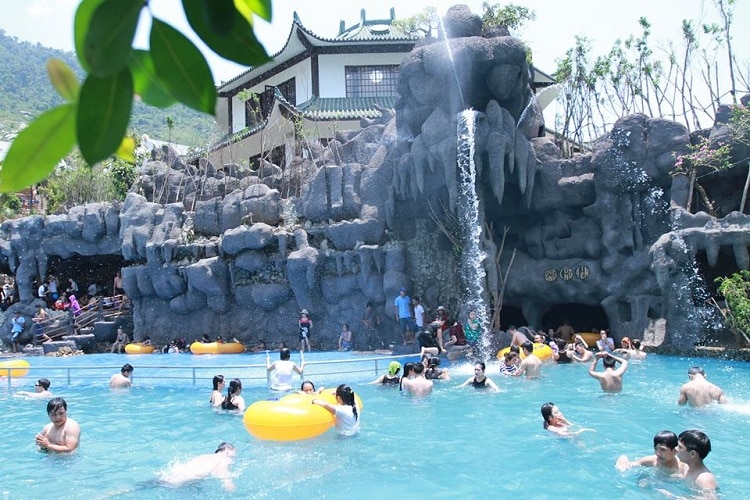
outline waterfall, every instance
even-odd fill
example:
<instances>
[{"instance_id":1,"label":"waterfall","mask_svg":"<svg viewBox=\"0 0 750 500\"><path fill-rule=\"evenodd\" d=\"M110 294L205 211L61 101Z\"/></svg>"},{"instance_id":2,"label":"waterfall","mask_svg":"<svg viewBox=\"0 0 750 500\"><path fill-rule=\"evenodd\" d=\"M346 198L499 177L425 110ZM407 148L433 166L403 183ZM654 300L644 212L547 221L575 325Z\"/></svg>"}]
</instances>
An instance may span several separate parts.
<instances>
[{"instance_id":1,"label":"waterfall","mask_svg":"<svg viewBox=\"0 0 750 500\"><path fill-rule=\"evenodd\" d=\"M457 161L459 169L459 188L458 217L463 230L463 246L460 267L461 284L463 288L462 301L464 312L474 310L482 325L481 357L486 360L489 355L490 341L488 331L487 307L483 298L485 275L483 263L486 256L481 247L481 239L482 229L479 218L479 200L476 190L476 172L474 160L475 149L474 135L476 112L472 110L465 110L458 116L457 137Z\"/></svg>"}]
</instances>

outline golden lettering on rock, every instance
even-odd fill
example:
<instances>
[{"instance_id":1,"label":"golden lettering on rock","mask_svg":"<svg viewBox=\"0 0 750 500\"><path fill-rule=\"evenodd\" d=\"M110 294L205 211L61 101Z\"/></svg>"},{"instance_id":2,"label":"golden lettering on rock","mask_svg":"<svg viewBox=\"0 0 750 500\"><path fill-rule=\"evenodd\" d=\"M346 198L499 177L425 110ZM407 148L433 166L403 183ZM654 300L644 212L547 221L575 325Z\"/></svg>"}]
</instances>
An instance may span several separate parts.
<instances>
[{"instance_id":1,"label":"golden lettering on rock","mask_svg":"<svg viewBox=\"0 0 750 500\"><path fill-rule=\"evenodd\" d=\"M565 268L560 269L560 276L562 280L569 281L573 276L573 270L567 267L563 267Z\"/></svg>"},{"instance_id":2,"label":"golden lettering on rock","mask_svg":"<svg viewBox=\"0 0 750 500\"><path fill-rule=\"evenodd\" d=\"M546 269L544 273L544 279L549 282L551 282L555 281L557 277L557 273L555 269Z\"/></svg>"}]
</instances>

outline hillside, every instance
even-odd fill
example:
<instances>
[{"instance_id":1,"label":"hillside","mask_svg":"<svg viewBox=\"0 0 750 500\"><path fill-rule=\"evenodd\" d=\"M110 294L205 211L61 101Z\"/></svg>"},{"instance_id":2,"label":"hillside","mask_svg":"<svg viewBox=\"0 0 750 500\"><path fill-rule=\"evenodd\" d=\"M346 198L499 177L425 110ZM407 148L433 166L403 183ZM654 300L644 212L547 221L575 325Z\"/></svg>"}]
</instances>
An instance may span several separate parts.
<instances>
[{"instance_id":1,"label":"hillside","mask_svg":"<svg viewBox=\"0 0 750 500\"><path fill-rule=\"evenodd\" d=\"M19 127L44 111L63 102L49 81L46 70L46 61L53 57L65 61L80 77L83 73L73 52L66 52L19 40L0 30L0 59L3 63L0 67L0 140L7 140L15 134ZM182 105L175 105L165 109L158 109L136 102L132 113L130 129L140 134L146 134L155 139L171 141L192 146L203 146L209 141L218 137L219 131L212 117L194 111ZM171 133L167 124L167 116L174 120L174 127Z\"/></svg>"}]
</instances>

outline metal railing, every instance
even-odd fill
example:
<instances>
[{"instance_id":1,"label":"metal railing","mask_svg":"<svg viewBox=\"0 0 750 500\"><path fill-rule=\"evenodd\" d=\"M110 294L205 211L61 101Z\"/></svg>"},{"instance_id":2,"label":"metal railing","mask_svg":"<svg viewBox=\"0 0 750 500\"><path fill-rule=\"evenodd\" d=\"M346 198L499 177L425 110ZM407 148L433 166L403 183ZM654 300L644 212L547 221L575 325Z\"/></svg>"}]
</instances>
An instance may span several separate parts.
<instances>
[{"instance_id":1,"label":"metal railing","mask_svg":"<svg viewBox=\"0 0 750 500\"><path fill-rule=\"evenodd\" d=\"M134 365L133 379L191 381L193 386L212 380L215 373L222 373L228 378L241 375L243 381L263 380L270 384L270 375L264 362L255 364L188 366L148 365ZM398 355L370 357L336 360L305 361L305 373L298 376L301 381L311 376L315 377L342 374L372 373L376 377L387 368L389 363L394 360L419 357L418 353ZM73 381L79 379L90 381L94 379L108 380L112 374L119 373L122 365L92 365L88 366L29 366L26 378L46 378L51 381L63 382L67 385L72 385ZM5 377L18 368L0 368L0 377ZM6 383L8 388L12 389L12 380L9 376ZM343 365L346 369L331 370L330 367ZM315 367L322 367L321 371L315 369Z\"/></svg>"},{"instance_id":2,"label":"metal railing","mask_svg":"<svg viewBox=\"0 0 750 500\"><path fill-rule=\"evenodd\" d=\"M129 299L124 295L116 295L109 297L100 297L94 302L82 307L80 313L76 316L71 310L61 311L53 311L44 321L34 317L34 330L38 324L44 333L53 340L58 340L64 336L74 335L82 329L92 327L96 321L113 321L121 316L130 314L129 305ZM33 343L38 344L35 329Z\"/></svg>"}]
</instances>

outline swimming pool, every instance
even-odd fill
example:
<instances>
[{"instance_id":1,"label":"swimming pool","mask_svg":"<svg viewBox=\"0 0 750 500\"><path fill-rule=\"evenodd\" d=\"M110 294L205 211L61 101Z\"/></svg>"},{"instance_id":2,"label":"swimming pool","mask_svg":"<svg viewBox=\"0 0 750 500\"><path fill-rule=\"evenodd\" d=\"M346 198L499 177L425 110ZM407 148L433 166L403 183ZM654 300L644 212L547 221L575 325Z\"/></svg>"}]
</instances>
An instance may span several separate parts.
<instances>
[{"instance_id":1,"label":"swimming pool","mask_svg":"<svg viewBox=\"0 0 750 500\"><path fill-rule=\"evenodd\" d=\"M471 365L453 366L453 381L439 382L430 398L411 400L392 389L365 385L376 376L368 369L346 375L331 374L337 365L313 365L306 376L330 388L344 381L353 386L364 402L361 433L355 438L340 438L332 431L316 439L290 443L262 442L246 433L240 416L214 412L208 405L212 369L200 369L196 387L191 378L148 378L149 366L172 366L175 370L160 369L159 374L180 377L186 372L176 367L234 366L265 363L265 355L192 356L188 355L133 356L104 354L67 358L30 358L33 369L25 378L14 380L12 390L0 385L0 413L4 418L0 441L0 489L4 498L166 498L346 498L420 497L461 498L487 496L499 498L661 498L657 486L684 495L681 484L652 479L647 470L615 471L613 462L622 453L632 458L651 453L652 435L661 430L702 429L710 436L713 448L705 463L716 475L724 498L745 498L750 487L745 431L750 423L750 363L650 355L645 362L633 362L625 377L623 394L604 396L584 365L544 365L542 380L530 381L499 376L497 365L488 367L488 374L504 391L496 394L454 387L471 375ZM100 368L73 377L69 386L65 378L52 378L52 392L67 399L69 416L81 423L81 449L70 457L38 454L33 437L47 423L46 402L14 397L16 390L31 390L37 377L62 376L52 366L118 367L127 361L135 366L135 385L131 390L111 391L105 383L114 369ZM221 440L234 443L238 451L234 467L236 491L228 495L214 478L173 490L155 485L155 473L174 461L213 451ZM687 380L687 368L695 363L704 367L710 380L722 387L734 404L695 409L675 405L680 385ZM598 430L575 439L556 439L543 430L539 407L547 401L555 402L572 422ZM265 386L265 370L259 367L216 370L228 377L242 377L246 403L274 396ZM357 359L349 353L312 353L306 360Z\"/></svg>"}]
</instances>

